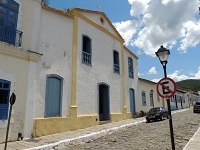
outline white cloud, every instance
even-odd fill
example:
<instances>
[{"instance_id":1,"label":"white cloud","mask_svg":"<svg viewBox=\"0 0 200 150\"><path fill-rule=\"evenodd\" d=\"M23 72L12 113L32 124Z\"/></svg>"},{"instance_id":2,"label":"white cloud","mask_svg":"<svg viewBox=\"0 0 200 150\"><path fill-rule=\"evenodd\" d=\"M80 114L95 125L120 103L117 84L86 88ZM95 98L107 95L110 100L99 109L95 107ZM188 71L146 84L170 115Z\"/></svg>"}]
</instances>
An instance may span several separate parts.
<instances>
[{"instance_id":1,"label":"white cloud","mask_svg":"<svg viewBox=\"0 0 200 150\"><path fill-rule=\"evenodd\" d=\"M182 70L176 70L174 73L170 74L169 74L166 76L174 80L175 82L184 80L189 79L200 79L200 67L199 65L197 72L196 73L192 73L188 74L191 76L189 76L182 74L181 75ZM151 81L157 82L161 79L154 79Z\"/></svg>"},{"instance_id":2,"label":"white cloud","mask_svg":"<svg viewBox=\"0 0 200 150\"><path fill-rule=\"evenodd\" d=\"M138 77L140 77L144 75L143 73L139 73L138 71Z\"/></svg>"},{"instance_id":3,"label":"white cloud","mask_svg":"<svg viewBox=\"0 0 200 150\"><path fill-rule=\"evenodd\" d=\"M200 65L197 72L198 73L190 74L193 76L190 78L200 79Z\"/></svg>"},{"instance_id":4,"label":"white cloud","mask_svg":"<svg viewBox=\"0 0 200 150\"><path fill-rule=\"evenodd\" d=\"M130 11L130 15L133 16L140 17L140 15L145 13L148 7L148 2L149 4L150 0L128 0L128 1L132 6Z\"/></svg>"},{"instance_id":5,"label":"white cloud","mask_svg":"<svg viewBox=\"0 0 200 150\"><path fill-rule=\"evenodd\" d=\"M123 37L125 41L125 45L130 45L130 44L132 41L133 35L138 31L136 31L139 26L138 22L133 20L131 21L132 20L128 20L126 21L125 21L114 23L113 24L117 29L120 33L122 37Z\"/></svg>"},{"instance_id":6,"label":"white cloud","mask_svg":"<svg viewBox=\"0 0 200 150\"><path fill-rule=\"evenodd\" d=\"M151 67L153 68L150 68L147 74L151 75L155 74L153 75L157 74L157 72L156 67Z\"/></svg>"},{"instance_id":7,"label":"white cloud","mask_svg":"<svg viewBox=\"0 0 200 150\"><path fill-rule=\"evenodd\" d=\"M159 79L152 79L151 81L158 83L159 81L160 80L161 80L161 78Z\"/></svg>"},{"instance_id":8,"label":"white cloud","mask_svg":"<svg viewBox=\"0 0 200 150\"><path fill-rule=\"evenodd\" d=\"M148 55L155 56L155 51L162 45L168 48L172 49L175 44L179 44L177 49L181 52L186 52L191 47L195 47L199 43L200 39L200 22L195 18L195 14L197 14L198 10L199 2L196 0L127 0L132 6L130 11L130 15L133 16L134 21L122 22L114 23L117 29L124 38L126 42L126 44L138 47L142 50Z\"/></svg>"},{"instance_id":9,"label":"white cloud","mask_svg":"<svg viewBox=\"0 0 200 150\"><path fill-rule=\"evenodd\" d=\"M177 75L181 72L177 70L173 73L168 75L168 77L173 79L175 82L183 80L189 79L189 77L183 74L181 75Z\"/></svg>"},{"instance_id":10,"label":"white cloud","mask_svg":"<svg viewBox=\"0 0 200 150\"><path fill-rule=\"evenodd\" d=\"M188 21L184 23L183 27L185 31L185 37L181 42L181 44L178 50L183 51L181 52L186 52L189 47L194 47L199 43L200 35L200 21L196 22L190 21Z\"/></svg>"}]
</instances>

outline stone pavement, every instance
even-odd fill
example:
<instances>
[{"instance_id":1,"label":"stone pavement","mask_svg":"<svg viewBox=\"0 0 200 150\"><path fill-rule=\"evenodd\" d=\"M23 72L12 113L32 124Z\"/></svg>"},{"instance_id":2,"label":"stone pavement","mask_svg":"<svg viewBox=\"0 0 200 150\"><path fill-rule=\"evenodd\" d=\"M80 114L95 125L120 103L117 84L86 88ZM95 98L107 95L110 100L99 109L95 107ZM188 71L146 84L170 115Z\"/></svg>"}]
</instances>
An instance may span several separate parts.
<instances>
[{"instance_id":1,"label":"stone pavement","mask_svg":"<svg viewBox=\"0 0 200 150\"><path fill-rule=\"evenodd\" d=\"M8 142L7 149L8 150L45 150L52 149L56 147L71 144L78 142L86 142L90 140L95 139L104 135L113 133L122 129L139 124L143 122L146 122L145 117L140 117L142 118L137 118L124 120L122 121L105 124L78 130L65 132L46 136L19 141L13 142ZM184 150L199 150L200 148L200 127L197 132L194 135L189 141L184 148ZM183 109L185 110L181 110L173 111L172 114L179 112L189 110L187 109ZM1 144L0 145L0 150L4 150L4 143L3 143Z\"/></svg>"}]
</instances>

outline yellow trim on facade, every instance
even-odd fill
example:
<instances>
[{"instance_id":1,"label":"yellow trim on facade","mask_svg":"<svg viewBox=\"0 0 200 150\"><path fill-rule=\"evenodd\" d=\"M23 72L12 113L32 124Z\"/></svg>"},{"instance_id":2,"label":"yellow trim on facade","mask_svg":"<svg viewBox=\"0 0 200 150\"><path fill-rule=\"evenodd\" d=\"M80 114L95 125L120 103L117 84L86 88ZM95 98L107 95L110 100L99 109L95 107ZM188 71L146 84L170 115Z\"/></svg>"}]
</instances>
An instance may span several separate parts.
<instances>
[{"instance_id":1,"label":"yellow trim on facade","mask_svg":"<svg viewBox=\"0 0 200 150\"><path fill-rule=\"evenodd\" d=\"M71 116L76 117L77 115L76 98L76 94L77 78L77 48L78 40L77 42L78 34L78 18L75 14L73 21L73 33L72 54L72 79L71 96L71 103L70 112Z\"/></svg>"},{"instance_id":2,"label":"yellow trim on facade","mask_svg":"<svg viewBox=\"0 0 200 150\"><path fill-rule=\"evenodd\" d=\"M125 46L124 47L124 48L129 54L137 59L139 58L130 50Z\"/></svg>"},{"instance_id":3,"label":"yellow trim on facade","mask_svg":"<svg viewBox=\"0 0 200 150\"><path fill-rule=\"evenodd\" d=\"M111 115L111 122L117 122L123 120L132 118L132 114L131 116L130 113L126 114L127 113L114 113L112 114Z\"/></svg>"},{"instance_id":4,"label":"yellow trim on facade","mask_svg":"<svg viewBox=\"0 0 200 150\"><path fill-rule=\"evenodd\" d=\"M122 37L111 22L109 18L106 16L104 12L90 10L79 8L71 8L73 9L69 9L68 12L70 13L74 11L84 12L93 14L97 14L102 16L104 16L102 17L106 19L108 23L119 37L120 37L120 39L124 40Z\"/></svg>"},{"instance_id":5,"label":"yellow trim on facade","mask_svg":"<svg viewBox=\"0 0 200 150\"><path fill-rule=\"evenodd\" d=\"M37 53L21 49L22 48L16 47L6 43L0 42L0 54L3 55L11 57L18 59L24 60L26 61L37 62L42 55L42 54Z\"/></svg>"},{"instance_id":6,"label":"yellow trim on facade","mask_svg":"<svg viewBox=\"0 0 200 150\"><path fill-rule=\"evenodd\" d=\"M76 13L78 16L79 17L88 23L100 30L114 39L122 43L124 43L124 40L123 39L118 37L107 30L103 27L94 22L80 13L81 12L76 12Z\"/></svg>"},{"instance_id":7,"label":"yellow trim on facade","mask_svg":"<svg viewBox=\"0 0 200 150\"><path fill-rule=\"evenodd\" d=\"M73 130L81 129L93 126L99 125L98 116L99 115L91 115L89 116L72 117L62 117L44 118L38 118L34 119L34 130L33 135L34 137L38 137L52 134L56 133L65 132Z\"/></svg>"},{"instance_id":8,"label":"yellow trim on facade","mask_svg":"<svg viewBox=\"0 0 200 150\"><path fill-rule=\"evenodd\" d=\"M53 12L57 14L71 18L72 18L74 17L70 14L61 10L56 9L45 5L42 5L42 9L46 9L45 10Z\"/></svg>"},{"instance_id":9,"label":"yellow trim on facade","mask_svg":"<svg viewBox=\"0 0 200 150\"><path fill-rule=\"evenodd\" d=\"M122 69L122 85L123 99L123 113L127 113L126 98L126 93L125 78L125 71L124 64L125 66L124 59L124 50L122 42L121 44L121 55Z\"/></svg>"},{"instance_id":10,"label":"yellow trim on facade","mask_svg":"<svg viewBox=\"0 0 200 150\"><path fill-rule=\"evenodd\" d=\"M97 115L90 115L88 116L70 117L62 117L44 118L35 118L34 121L34 126L33 135L34 137L38 137L52 134L56 133L65 132L73 130L82 129L93 126L100 125L101 122L98 120L99 116ZM111 121L114 122L132 118L132 115L129 113L126 114L122 113L114 113L112 114L111 115Z\"/></svg>"}]
</instances>

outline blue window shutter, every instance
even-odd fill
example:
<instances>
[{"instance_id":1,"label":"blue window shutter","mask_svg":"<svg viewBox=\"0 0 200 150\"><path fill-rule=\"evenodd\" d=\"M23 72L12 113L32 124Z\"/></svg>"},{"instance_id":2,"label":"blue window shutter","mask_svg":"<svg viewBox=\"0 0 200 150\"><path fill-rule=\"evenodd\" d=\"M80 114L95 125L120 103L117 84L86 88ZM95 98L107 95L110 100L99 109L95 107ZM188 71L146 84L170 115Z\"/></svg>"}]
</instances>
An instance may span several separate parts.
<instances>
[{"instance_id":1,"label":"blue window shutter","mask_svg":"<svg viewBox=\"0 0 200 150\"><path fill-rule=\"evenodd\" d=\"M153 94L151 92L150 97L150 106L153 106Z\"/></svg>"},{"instance_id":2,"label":"blue window shutter","mask_svg":"<svg viewBox=\"0 0 200 150\"><path fill-rule=\"evenodd\" d=\"M2 104L4 105L0 104L0 120L7 120L8 116L8 112L9 104Z\"/></svg>"},{"instance_id":3,"label":"blue window shutter","mask_svg":"<svg viewBox=\"0 0 200 150\"><path fill-rule=\"evenodd\" d=\"M142 105L145 106L146 106L146 96L144 90L142 93Z\"/></svg>"},{"instance_id":4,"label":"blue window shutter","mask_svg":"<svg viewBox=\"0 0 200 150\"><path fill-rule=\"evenodd\" d=\"M0 1L0 34L0 41L3 41L13 45L15 45L16 39L17 30L18 14L19 8L19 4L17 3L13 0L9 0L5 1Z\"/></svg>"},{"instance_id":5,"label":"blue window shutter","mask_svg":"<svg viewBox=\"0 0 200 150\"><path fill-rule=\"evenodd\" d=\"M129 89L130 99L130 108L132 115L135 115L136 114L136 110L135 106L136 108L135 103L135 96L134 89L130 88L132 89Z\"/></svg>"},{"instance_id":6,"label":"blue window shutter","mask_svg":"<svg viewBox=\"0 0 200 150\"><path fill-rule=\"evenodd\" d=\"M61 116L61 109L62 101L61 103L62 97L62 78L60 76L56 75L48 75L47 78L46 93L45 110L45 117L56 117Z\"/></svg>"},{"instance_id":7,"label":"blue window shutter","mask_svg":"<svg viewBox=\"0 0 200 150\"><path fill-rule=\"evenodd\" d=\"M128 66L129 74L129 78L134 78L133 65L133 61L131 57L128 57Z\"/></svg>"},{"instance_id":8,"label":"blue window shutter","mask_svg":"<svg viewBox=\"0 0 200 150\"><path fill-rule=\"evenodd\" d=\"M9 103L10 87L11 83L8 81L0 79L0 120L7 120L8 116Z\"/></svg>"},{"instance_id":9,"label":"blue window shutter","mask_svg":"<svg viewBox=\"0 0 200 150\"><path fill-rule=\"evenodd\" d=\"M119 54L115 49L113 52L113 59L114 67L113 65L114 69L113 68L114 72L115 73L120 74L120 65L119 58Z\"/></svg>"}]
</instances>

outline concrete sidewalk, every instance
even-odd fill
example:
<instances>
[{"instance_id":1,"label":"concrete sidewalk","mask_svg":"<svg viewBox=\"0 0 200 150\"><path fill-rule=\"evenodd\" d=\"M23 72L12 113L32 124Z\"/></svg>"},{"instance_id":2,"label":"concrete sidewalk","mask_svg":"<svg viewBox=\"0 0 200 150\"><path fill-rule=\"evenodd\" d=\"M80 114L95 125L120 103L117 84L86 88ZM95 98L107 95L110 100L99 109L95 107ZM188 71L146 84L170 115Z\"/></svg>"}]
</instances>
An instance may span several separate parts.
<instances>
[{"instance_id":1,"label":"concrete sidewalk","mask_svg":"<svg viewBox=\"0 0 200 150\"><path fill-rule=\"evenodd\" d=\"M182 149L185 150L200 150L200 126L193 136L188 142L184 148Z\"/></svg>"},{"instance_id":2,"label":"concrete sidewalk","mask_svg":"<svg viewBox=\"0 0 200 150\"><path fill-rule=\"evenodd\" d=\"M142 123L142 122L146 122L145 117L140 117L142 118L129 119L117 122L110 123L96 126L78 130L65 132L36 138L20 141L12 142L8 142L7 149L8 150L24 150L22 149L29 150L44 150L53 149L54 147L66 145L71 144L78 142L86 142L90 140L95 139L104 135L109 134L110 134L119 130ZM200 129L199 129L185 146L184 150L195 150L200 149ZM185 110L181 110L173 111L172 114L183 111L190 110L188 109L183 109ZM0 145L0 150L4 150L4 143Z\"/></svg>"}]
</instances>

